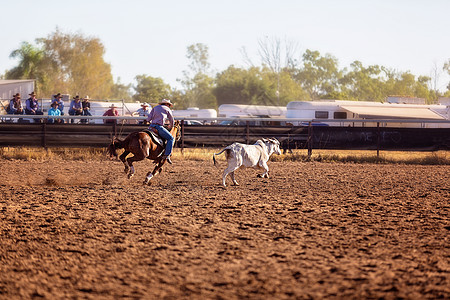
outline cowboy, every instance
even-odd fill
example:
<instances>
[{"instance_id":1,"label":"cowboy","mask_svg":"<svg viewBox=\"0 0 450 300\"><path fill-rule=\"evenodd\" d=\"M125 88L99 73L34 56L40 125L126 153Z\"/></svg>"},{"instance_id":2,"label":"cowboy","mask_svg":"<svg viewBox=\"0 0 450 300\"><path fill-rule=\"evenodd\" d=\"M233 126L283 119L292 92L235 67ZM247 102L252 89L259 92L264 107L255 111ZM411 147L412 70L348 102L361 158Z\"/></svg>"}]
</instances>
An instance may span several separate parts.
<instances>
[{"instance_id":1,"label":"cowboy","mask_svg":"<svg viewBox=\"0 0 450 300\"><path fill-rule=\"evenodd\" d=\"M51 116L61 116L61 112L58 108L58 103L59 102L55 101L51 103L51 107L48 111L48 115ZM61 123L62 120L60 119L53 118L49 118L47 122L50 123Z\"/></svg>"},{"instance_id":2,"label":"cowboy","mask_svg":"<svg viewBox=\"0 0 450 300\"><path fill-rule=\"evenodd\" d=\"M26 100L26 104L25 113L28 115L43 115L43 113L39 108L39 104L34 91L28 95L31 97ZM39 120L38 119L34 119L35 122L39 122Z\"/></svg>"},{"instance_id":3,"label":"cowboy","mask_svg":"<svg viewBox=\"0 0 450 300\"><path fill-rule=\"evenodd\" d=\"M133 115L137 115L141 117L147 117L149 116L151 111L148 103L142 103L140 108L134 113L133 114ZM148 124L146 120L139 120L139 124Z\"/></svg>"},{"instance_id":4,"label":"cowboy","mask_svg":"<svg viewBox=\"0 0 450 300\"><path fill-rule=\"evenodd\" d=\"M82 108L82 104L80 100L81 100L79 95L78 95L74 97L70 104L69 113L69 115L73 115L71 116L78 115L82 115L83 110ZM71 123L74 123L74 119L71 119Z\"/></svg>"},{"instance_id":5,"label":"cowboy","mask_svg":"<svg viewBox=\"0 0 450 300\"><path fill-rule=\"evenodd\" d=\"M52 104L53 102L57 102L58 104L58 108L60 111L62 116L63 114L64 116L64 111L63 113L64 107L64 101L61 99L63 98L61 94L62 93L57 93L57 94L53 96Z\"/></svg>"},{"instance_id":6,"label":"cowboy","mask_svg":"<svg viewBox=\"0 0 450 300\"><path fill-rule=\"evenodd\" d=\"M160 136L167 141L165 150L162 160L166 160L170 163L172 163L170 157L172 150L174 142L174 137L170 133L170 131L174 125L174 119L173 114L171 108L173 105L169 99L163 99L159 104L152 109L147 119L150 124L149 127L156 128Z\"/></svg>"},{"instance_id":7,"label":"cowboy","mask_svg":"<svg viewBox=\"0 0 450 300\"><path fill-rule=\"evenodd\" d=\"M24 114L23 106L21 102L21 97L20 93L16 93L10 101L7 111L8 114L17 114L21 115Z\"/></svg>"},{"instance_id":8,"label":"cowboy","mask_svg":"<svg viewBox=\"0 0 450 300\"><path fill-rule=\"evenodd\" d=\"M103 115L104 116L119 116L118 110L115 108L117 108L113 103L109 108ZM104 123L116 123L116 120L112 119L103 119Z\"/></svg>"},{"instance_id":9,"label":"cowboy","mask_svg":"<svg viewBox=\"0 0 450 300\"><path fill-rule=\"evenodd\" d=\"M90 104L89 99L90 99L88 95L87 95L83 98L82 105L82 110L83 108L82 115L85 116L92 116L91 112L90 111ZM89 121L86 119L81 119L81 123L86 123Z\"/></svg>"}]
</instances>

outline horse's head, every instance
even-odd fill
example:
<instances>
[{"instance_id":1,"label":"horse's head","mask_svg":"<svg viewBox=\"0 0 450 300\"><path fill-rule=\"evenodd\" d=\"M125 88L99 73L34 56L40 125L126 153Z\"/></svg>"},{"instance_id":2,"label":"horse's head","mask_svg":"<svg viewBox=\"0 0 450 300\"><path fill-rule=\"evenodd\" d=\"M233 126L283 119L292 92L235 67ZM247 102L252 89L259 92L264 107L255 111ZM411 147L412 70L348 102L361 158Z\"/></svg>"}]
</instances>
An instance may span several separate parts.
<instances>
[{"instance_id":1,"label":"horse's head","mask_svg":"<svg viewBox=\"0 0 450 300\"><path fill-rule=\"evenodd\" d=\"M117 151L116 152L117 141L118 141L116 137L113 137L111 140L111 144L109 145L107 149L107 152L109 155L111 159L114 156L117 160L118 156Z\"/></svg>"},{"instance_id":2,"label":"horse's head","mask_svg":"<svg viewBox=\"0 0 450 300\"><path fill-rule=\"evenodd\" d=\"M175 141L179 141L181 138L181 128L180 121L178 120L176 120L172 129L172 132L171 132L175 139Z\"/></svg>"}]
</instances>

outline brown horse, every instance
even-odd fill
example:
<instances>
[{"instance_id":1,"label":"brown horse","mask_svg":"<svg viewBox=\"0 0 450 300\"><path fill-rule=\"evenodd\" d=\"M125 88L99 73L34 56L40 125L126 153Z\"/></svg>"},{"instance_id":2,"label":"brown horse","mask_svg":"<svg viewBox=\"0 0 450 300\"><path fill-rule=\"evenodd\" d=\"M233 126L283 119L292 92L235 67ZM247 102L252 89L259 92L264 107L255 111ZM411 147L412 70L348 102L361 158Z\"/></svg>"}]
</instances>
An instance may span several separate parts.
<instances>
[{"instance_id":1,"label":"brown horse","mask_svg":"<svg viewBox=\"0 0 450 300\"><path fill-rule=\"evenodd\" d=\"M132 162L144 160L146 158L152 160L156 165L153 171L147 173L144 184L149 184L151 178L161 172L165 162L162 158L164 149L160 144L154 142L147 132L142 131L140 132L134 132L129 134L124 140L120 140L114 137L113 141L108 148L108 152L111 158L113 156L118 157L117 149L122 149L126 150L119 157L125 166L124 172L128 174L128 178L130 178L136 173ZM180 125L180 121L175 121L174 125L170 132L177 142L181 136ZM131 152L133 156L126 158Z\"/></svg>"}]
</instances>

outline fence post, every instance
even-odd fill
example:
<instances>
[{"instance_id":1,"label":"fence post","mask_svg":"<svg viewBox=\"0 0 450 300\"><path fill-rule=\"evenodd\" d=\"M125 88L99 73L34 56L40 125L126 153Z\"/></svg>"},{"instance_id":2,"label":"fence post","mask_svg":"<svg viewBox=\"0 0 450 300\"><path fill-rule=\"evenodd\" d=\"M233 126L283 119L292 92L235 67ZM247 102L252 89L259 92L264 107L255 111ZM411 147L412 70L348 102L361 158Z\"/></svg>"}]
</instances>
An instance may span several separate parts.
<instances>
[{"instance_id":1,"label":"fence post","mask_svg":"<svg viewBox=\"0 0 450 300\"><path fill-rule=\"evenodd\" d=\"M184 122L185 124L184 119L182 119L181 122L181 150L182 154L184 150Z\"/></svg>"},{"instance_id":2,"label":"fence post","mask_svg":"<svg viewBox=\"0 0 450 300\"><path fill-rule=\"evenodd\" d=\"M249 121L246 121L246 143L248 144L250 143L249 138Z\"/></svg>"},{"instance_id":3,"label":"fence post","mask_svg":"<svg viewBox=\"0 0 450 300\"><path fill-rule=\"evenodd\" d=\"M310 120L308 128L308 137L307 141L308 149L308 158L310 159L312 155L312 136L313 132L312 123Z\"/></svg>"},{"instance_id":4,"label":"fence post","mask_svg":"<svg viewBox=\"0 0 450 300\"><path fill-rule=\"evenodd\" d=\"M47 149L46 144L46 123L42 123L42 139L41 146L45 149Z\"/></svg>"},{"instance_id":5,"label":"fence post","mask_svg":"<svg viewBox=\"0 0 450 300\"><path fill-rule=\"evenodd\" d=\"M380 144L380 124L381 123L377 122L377 158L379 158Z\"/></svg>"}]
</instances>

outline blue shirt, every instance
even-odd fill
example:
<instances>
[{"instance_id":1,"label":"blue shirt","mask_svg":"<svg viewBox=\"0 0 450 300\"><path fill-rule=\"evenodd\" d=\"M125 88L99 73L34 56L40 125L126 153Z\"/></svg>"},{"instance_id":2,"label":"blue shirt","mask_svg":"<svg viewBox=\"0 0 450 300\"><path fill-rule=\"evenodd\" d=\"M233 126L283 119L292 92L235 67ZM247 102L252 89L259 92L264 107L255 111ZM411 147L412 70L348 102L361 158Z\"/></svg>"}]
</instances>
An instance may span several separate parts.
<instances>
[{"instance_id":1,"label":"blue shirt","mask_svg":"<svg viewBox=\"0 0 450 300\"><path fill-rule=\"evenodd\" d=\"M71 110L74 109L82 109L82 103L81 101L75 102L77 101L73 100L72 101L70 104L70 108Z\"/></svg>"},{"instance_id":2,"label":"blue shirt","mask_svg":"<svg viewBox=\"0 0 450 300\"><path fill-rule=\"evenodd\" d=\"M48 115L53 116L61 116L61 111L57 108L52 107L52 109L51 107L48 111Z\"/></svg>"},{"instance_id":3,"label":"blue shirt","mask_svg":"<svg viewBox=\"0 0 450 300\"><path fill-rule=\"evenodd\" d=\"M64 109L64 103L62 99L59 99L59 100L56 98L54 98L52 102L53 104L53 102L57 102L58 104L58 108L62 113Z\"/></svg>"}]
</instances>

